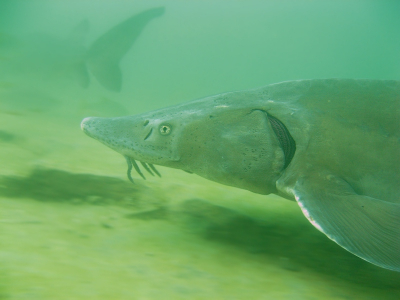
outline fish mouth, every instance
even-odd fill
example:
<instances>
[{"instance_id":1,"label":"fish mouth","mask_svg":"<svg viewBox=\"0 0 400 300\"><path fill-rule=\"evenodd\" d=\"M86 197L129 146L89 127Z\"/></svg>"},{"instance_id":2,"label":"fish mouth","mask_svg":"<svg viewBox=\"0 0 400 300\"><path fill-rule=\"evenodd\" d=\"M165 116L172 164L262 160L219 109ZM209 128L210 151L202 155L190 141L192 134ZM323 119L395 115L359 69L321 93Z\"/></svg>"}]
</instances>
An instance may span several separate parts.
<instances>
[{"instance_id":1,"label":"fish mouth","mask_svg":"<svg viewBox=\"0 0 400 300\"><path fill-rule=\"evenodd\" d=\"M134 168L137 173L145 180L146 180L146 178L140 169L134 158L124 155L125 158L128 166L127 172L127 176L129 180L133 183L135 183L134 182L131 175L132 168ZM147 172L153 176L156 176L153 174L155 174L159 177L161 177L161 175L158 171L154 166L153 164L148 163L140 161L139 161L143 167Z\"/></svg>"}]
</instances>

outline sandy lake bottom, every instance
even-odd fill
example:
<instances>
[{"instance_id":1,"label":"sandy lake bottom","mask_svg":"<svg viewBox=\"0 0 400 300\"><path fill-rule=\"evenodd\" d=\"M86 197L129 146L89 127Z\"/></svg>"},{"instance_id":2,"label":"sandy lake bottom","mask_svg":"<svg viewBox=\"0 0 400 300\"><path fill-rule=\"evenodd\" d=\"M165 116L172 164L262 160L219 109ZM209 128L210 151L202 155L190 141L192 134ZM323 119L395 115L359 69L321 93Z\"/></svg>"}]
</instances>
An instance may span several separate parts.
<instances>
[{"instance_id":1,"label":"sandy lake bottom","mask_svg":"<svg viewBox=\"0 0 400 300\"><path fill-rule=\"evenodd\" d=\"M145 181L134 175L136 184L132 185L126 178L126 165L123 157L84 135L79 128L80 118L53 117L42 114L12 114L2 113L0 119L0 289L0 299L291 299L400 299L400 274L379 268L360 259L345 251L319 232L305 219L296 203L273 196L256 195L249 192L219 185L193 175L160 167L162 178L152 177Z\"/></svg>"}]
</instances>

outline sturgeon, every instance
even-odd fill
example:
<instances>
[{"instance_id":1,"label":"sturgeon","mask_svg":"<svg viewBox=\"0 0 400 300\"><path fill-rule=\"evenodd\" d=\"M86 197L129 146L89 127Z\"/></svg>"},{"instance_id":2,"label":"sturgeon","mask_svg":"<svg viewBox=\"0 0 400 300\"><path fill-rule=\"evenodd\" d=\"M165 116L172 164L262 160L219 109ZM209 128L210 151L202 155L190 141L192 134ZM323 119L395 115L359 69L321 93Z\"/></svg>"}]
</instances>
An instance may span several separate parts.
<instances>
[{"instance_id":1,"label":"sturgeon","mask_svg":"<svg viewBox=\"0 0 400 300\"><path fill-rule=\"evenodd\" d=\"M110 118L89 117L82 120L81 127L86 134L125 156L128 163L128 177L133 166L144 177L135 161L139 161L148 172L156 173L155 165L184 170L223 184L267 195L272 193L297 202L306 218L319 230L342 247L363 259L378 266L400 272L400 81L382 80L318 79L281 82L252 90L225 93L133 116Z\"/></svg>"},{"instance_id":2,"label":"sturgeon","mask_svg":"<svg viewBox=\"0 0 400 300\"><path fill-rule=\"evenodd\" d=\"M89 30L89 22L85 20L81 22L72 30L67 39L61 39L46 35L38 34L27 37L20 42L11 37L0 35L0 60L2 64L0 75L9 80L10 74L14 74L20 80L22 74L29 74L35 78L45 77L47 83L47 79L72 79L83 88L90 86L91 74L105 89L115 92L120 92L122 85L122 73L120 67L120 62L132 47L143 31L152 20L162 16L165 12L165 7L155 7L133 15L112 27L100 36L88 47L84 47L84 42ZM2 62L4 56L6 61Z\"/></svg>"}]
</instances>

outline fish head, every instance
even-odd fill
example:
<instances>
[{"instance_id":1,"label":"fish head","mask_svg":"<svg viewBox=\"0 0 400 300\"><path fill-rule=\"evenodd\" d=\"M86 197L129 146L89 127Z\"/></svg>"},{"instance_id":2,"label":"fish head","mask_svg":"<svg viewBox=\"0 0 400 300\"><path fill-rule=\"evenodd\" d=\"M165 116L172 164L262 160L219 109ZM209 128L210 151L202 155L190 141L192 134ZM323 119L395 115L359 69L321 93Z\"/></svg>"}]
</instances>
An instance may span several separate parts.
<instances>
[{"instance_id":1,"label":"fish head","mask_svg":"<svg viewBox=\"0 0 400 300\"><path fill-rule=\"evenodd\" d=\"M264 194L275 192L275 183L283 168L284 158L276 137L269 123L265 110L251 108L245 105L233 105L228 101L222 101L213 97L202 99L138 115L113 118L100 118L96 117L86 118L81 122L81 127L85 133L125 156L141 162L179 169L196 174L214 181Z\"/></svg>"}]
</instances>

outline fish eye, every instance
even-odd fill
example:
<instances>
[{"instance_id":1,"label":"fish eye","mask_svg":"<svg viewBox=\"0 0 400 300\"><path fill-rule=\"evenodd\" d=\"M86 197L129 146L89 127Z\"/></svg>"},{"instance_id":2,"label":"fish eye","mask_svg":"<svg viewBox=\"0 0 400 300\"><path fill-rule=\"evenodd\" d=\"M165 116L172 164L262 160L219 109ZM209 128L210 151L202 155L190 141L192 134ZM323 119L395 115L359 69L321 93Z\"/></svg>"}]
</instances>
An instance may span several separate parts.
<instances>
[{"instance_id":1,"label":"fish eye","mask_svg":"<svg viewBox=\"0 0 400 300\"><path fill-rule=\"evenodd\" d=\"M163 135L168 135L171 131L171 127L169 125L163 124L165 125L161 125L160 128L160 133Z\"/></svg>"}]
</instances>

